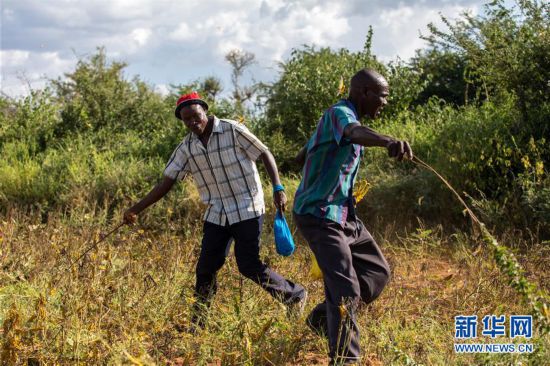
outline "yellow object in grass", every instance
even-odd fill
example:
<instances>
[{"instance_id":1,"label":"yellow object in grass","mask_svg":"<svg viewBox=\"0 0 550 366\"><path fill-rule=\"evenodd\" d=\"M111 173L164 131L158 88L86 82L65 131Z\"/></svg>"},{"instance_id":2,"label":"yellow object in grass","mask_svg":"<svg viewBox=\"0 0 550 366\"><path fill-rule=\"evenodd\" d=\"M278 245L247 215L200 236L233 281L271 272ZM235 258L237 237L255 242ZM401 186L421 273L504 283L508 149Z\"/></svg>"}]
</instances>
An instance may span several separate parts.
<instances>
[{"instance_id":1,"label":"yellow object in grass","mask_svg":"<svg viewBox=\"0 0 550 366\"><path fill-rule=\"evenodd\" d=\"M315 280L322 279L323 277L322 271L321 270L314 255L312 253L311 259L310 276Z\"/></svg>"},{"instance_id":2,"label":"yellow object in grass","mask_svg":"<svg viewBox=\"0 0 550 366\"><path fill-rule=\"evenodd\" d=\"M342 303L339 307L339 310L341 318L344 318L348 316L349 314L345 305L343 304Z\"/></svg>"},{"instance_id":3,"label":"yellow object in grass","mask_svg":"<svg viewBox=\"0 0 550 366\"><path fill-rule=\"evenodd\" d=\"M356 203L356 204L360 202L368 192L371 186L369 182L365 179L363 179L355 184L353 193Z\"/></svg>"},{"instance_id":4,"label":"yellow object in grass","mask_svg":"<svg viewBox=\"0 0 550 366\"><path fill-rule=\"evenodd\" d=\"M339 83L338 90L338 92L337 96L343 96L346 90L346 85L345 87L343 76L341 76Z\"/></svg>"}]
</instances>

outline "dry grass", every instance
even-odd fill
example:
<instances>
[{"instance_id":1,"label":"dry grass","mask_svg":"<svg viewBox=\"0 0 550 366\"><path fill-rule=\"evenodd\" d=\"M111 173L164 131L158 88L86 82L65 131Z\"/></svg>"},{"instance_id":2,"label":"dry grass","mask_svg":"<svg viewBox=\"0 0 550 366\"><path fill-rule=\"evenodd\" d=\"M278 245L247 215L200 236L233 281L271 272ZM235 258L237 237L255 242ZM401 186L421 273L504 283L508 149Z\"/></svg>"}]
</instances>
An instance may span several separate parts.
<instances>
[{"instance_id":1,"label":"dry grass","mask_svg":"<svg viewBox=\"0 0 550 366\"><path fill-rule=\"evenodd\" d=\"M3 363L84 364L302 365L327 364L327 345L323 340L313 335L300 319L288 319L284 308L257 287L240 276L232 255L219 274L220 288L213 305L205 330L195 335L177 332L174 326L188 324L195 265L199 248L201 232L199 209L191 199L187 210L167 213L173 218L160 219L173 202L156 208L143 220L145 227L124 227L91 252L79 265L67 268L100 233L110 228L104 222L110 215L97 209L51 214L45 224L39 215L25 214L15 210L0 219L1 244L0 261L0 320L3 324L2 337ZM461 314L524 314L528 309L503 278L487 250L481 245L472 244L466 234L447 236L437 229L421 228L400 239L394 232L379 233L377 237L393 269L393 278L379 300L359 312L365 365L400 364L457 365L480 364L539 364L550 358L548 337L541 340L537 333L532 341L537 351L535 355L457 356L453 351L454 316ZM307 311L323 298L322 283L309 277L310 253L299 237L297 251L289 259L275 255L271 229L268 224L264 231L262 255L278 271L293 280L304 284L310 293ZM527 269L529 278L548 290L548 256L540 258L547 250L544 245L534 244L519 258Z\"/></svg>"}]
</instances>

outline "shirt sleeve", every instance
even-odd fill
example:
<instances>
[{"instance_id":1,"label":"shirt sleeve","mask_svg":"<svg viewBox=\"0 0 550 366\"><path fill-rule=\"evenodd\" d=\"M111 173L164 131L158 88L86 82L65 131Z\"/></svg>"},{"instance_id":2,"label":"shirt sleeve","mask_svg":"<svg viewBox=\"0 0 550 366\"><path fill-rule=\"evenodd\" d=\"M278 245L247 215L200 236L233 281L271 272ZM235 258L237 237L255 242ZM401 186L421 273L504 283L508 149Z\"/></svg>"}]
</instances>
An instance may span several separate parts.
<instances>
[{"instance_id":1,"label":"shirt sleeve","mask_svg":"<svg viewBox=\"0 0 550 366\"><path fill-rule=\"evenodd\" d=\"M330 111L330 118L334 137L338 145L343 145L351 143L349 140L343 137L344 133L344 129L351 123L358 123L358 122L353 112L348 108L337 107L333 107Z\"/></svg>"},{"instance_id":2,"label":"shirt sleeve","mask_svg":"<svg viewBox=\"0 0 550 366\"><path fill-rule=\"evenodd\" d=\"M236 125L235 130L236 144L243 149L246 155L253 161L257 160L260 155L267 151L268 151L268 147L264 144L253 134L243 125Z\"/></svg>"},{"instance_id":3,"label":"shirt sleeve","mask_svg":"<svg viewBox=\"0 0 550 366\"><path fill-rule=\"evenodd\" d=\"M183 140L174 151L171 156L166 166L163 174L167 177L178 180L184 179L187 174L190 173L189 158L187 153L185 152L184 147L186 147Z\"/></svg>"}]
</instances>

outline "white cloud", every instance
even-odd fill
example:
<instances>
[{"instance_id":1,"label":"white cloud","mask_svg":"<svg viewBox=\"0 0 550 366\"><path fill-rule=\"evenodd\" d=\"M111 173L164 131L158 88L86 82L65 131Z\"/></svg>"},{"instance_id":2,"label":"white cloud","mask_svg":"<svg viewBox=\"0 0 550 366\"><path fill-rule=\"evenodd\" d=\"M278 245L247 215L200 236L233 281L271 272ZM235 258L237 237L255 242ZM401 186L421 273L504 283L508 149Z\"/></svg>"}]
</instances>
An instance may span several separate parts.
<instances>
[{"instance_id":1,"label":"white cloud","mask_svg":"<svg viewBox=\"0 0 550 366\"><path fill-rule=\"evenodd\" d=\"M71 70L76 61L75 55L90 55L99 46L105 46L108 55L130 63L126 75L140 74L143 79L157 85L186 82L208 75L219 76L228 86L230 69L223 56L231 49L238 48L255 53L258 63L252 70L257 79L267 80L275 77L276 63L285 59L293 48L306 44L358 50L362 48L370 24L374 30L373 51L380 59L387 60L400 56L405 59L413 55L415 49L424 46L417 33L430 22L439 22L439 12L454 18L464 9L479 6L484 0L420 1L383 0L335 2L327 0L216 0L205 1L103 0L90 1L77 0L4 0L2 12L2 92L16 91L17 74L23 72L32 79L55 78Z\"/></svg>"},{"instance_id":2,"label":"white cloud","mask_svg":"<svg viewBox=\"0 0 550 366\"><path fill-rule=\"evenodd\" d=\"M137 28L132 31L131 36L138 45L138 46L142 46L146 44L150 37L152 33L150 29L142 28Z\"/></svg>"},{"instance_id":3,"label":"white cloud","mask_svg":"<svg viewBox=\"0 0 550 366\"><path fill-rule=\"evenodd\" d=\"M26 51L17 50L11 51L6 51L0 50L0 57L2 68L13 67L21 64L29 59L30 52Z\"/></svg>"},{"instance_id":4,"label":"white cloud","mask_svg":"<svg viewBox=\"0 0 550 366\"><path fill-rule=\"evenodd\" d=\"M168 85L164 84L159 84L155 85L155 92L156 92L164 96L166 96L170 94L170 89Z\"/></svg>"},{"instance_id":5,"label":"white cloud","mask_svg":"<svg viewBox=\"0 0 550 366\"><path fill-rule=\"evenodd\" d=\"M441 19L441 15L451 18L456 18L466 10L471 10L472 14L476 14L479 10L477 6L464 6L453 4L437 7L427 6L428 1L418 3L410 2L395 8L385 8L374 14L366 15L360 13L351 17L350 20L352 29L360 29L362 25L366 33L367 25L372 25L374 33L373 42L373 51L382 61L389 61L398 57L405 60L415 55L415 50L426 47L426 43L420 38L420 34L428 34L427 26L430 22L443 29L444 25ZM346 47L358 49L364 44L364 36L360 39L355 39L351 42L347 43Z\"/></svg>"},{"instance_id":6,"label":"white cloud","mask_svg":"<svg viewBox=\"0 0 550 366\"><path fill-rule=\"evenodd\" d=\"M190 28L187 23L183 22L180 22L174 31L170 32L169 37L174 40L185 41L191 40L194 38L191 32Z\"/></svg>"},{"instance_id":7,"label":"white cloud","mask_svg":"<svg viewBox=\"0 0 550 366\"><path fill-rule=\"evenodd\" d=\"M2 61L1 74L1 92L12 96L28 94L30 88L36 89L44 87L48 78L60 76L74 67L74 60L61 58L59 54L55 52L35 52L14 50L10 51L1 50L0 57Z\"/></svg>"},{"instance_id":8,"label":"white cloud","mask_svg":"<svg viewBox=\"0 0 550 366\"><path fill-rule=\"evenodd\" d=\"M154 9L157 6L162 5L163 1L135 0L96 0L96 2L102 3L100 7L104 12L107 15L112 19L125 20L129 20L146 18L155 16Z\"/></svg>"}]
</instances>

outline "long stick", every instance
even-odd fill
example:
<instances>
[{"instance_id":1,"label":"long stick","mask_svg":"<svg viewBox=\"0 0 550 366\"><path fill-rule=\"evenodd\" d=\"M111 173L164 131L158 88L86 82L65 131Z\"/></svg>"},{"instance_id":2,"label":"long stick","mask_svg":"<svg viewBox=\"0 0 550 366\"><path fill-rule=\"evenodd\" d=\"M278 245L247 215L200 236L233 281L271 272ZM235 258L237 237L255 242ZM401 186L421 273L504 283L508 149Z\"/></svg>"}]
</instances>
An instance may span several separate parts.
<instances>
[{"instance_id":1,"label":"long stick","mask_svg":"<svg viewBox=\"0 0 550 366\"><path fill-rule=\"evenodd\" d=\"M72 268L72 266L78 262L87 254L93 249L95 248L102 242L115 232L119 230L124 224L124 222L119 223L118 225L87 248L75 261L71 262L68 268ZM57 286L58 283L60 279L60 277L59 277L50 285L53 287ZM60 270L60 267L57 267L56 274L59 274Z\"/></svg>"},{"instance_id":2,"label":"long stick","mask_svg":"<svg viewBox=\"0 0 550 366\"><path fill-rule=\"evenodd\" d=\"M74 261L73 261L69 267L70 268L75 264L81 260L85 255L93 249L95 248L102 242L115 232L119 230L124 224L124 222L122 222L119 224L114 228L102 237L96 242L91 245Z\"/></svg>"},{"instance_id":3,"label":"long stick","mask_svg":"<svg viewBox=\"0 0 550 366\"><path fill-rule=\"evenodd\" d=\"M459 201L466 210L471 218L477 225L482 226L482 224L475 214L472 211L462 198L450 184L447 180L440 175L435 169L415 156L414 156L412 160L415 164L419 165L432 172L447 186Z\"/></svg>"},{"instance_id":4,"label":"long stick","mask_svg":"<svg viewBox=\"0 0 550 366\"><path fill-rule=\"evenodd\" d=\"M473 222L478 225L481 230L484 242L492 247L496 261L500 268L500 270L505 272L509 278L510 284L518 293L522 295L525 302L530 305L531 312L539 324L543 336L550 331L550 319L548 310L547 295L530 282L524 277L522 268L513 254L508 251L506 247L500 245L481 221L475 215L454 188L433 168L418 158L413 156L412 162L432 172L446 185L465 208Z\"/></svg>"}]
</instances>

